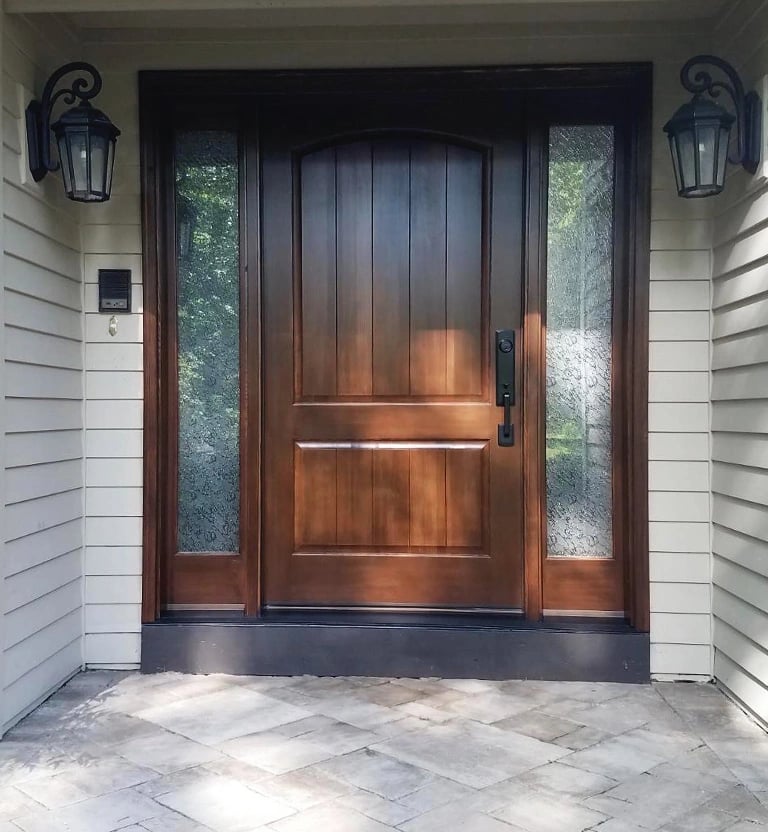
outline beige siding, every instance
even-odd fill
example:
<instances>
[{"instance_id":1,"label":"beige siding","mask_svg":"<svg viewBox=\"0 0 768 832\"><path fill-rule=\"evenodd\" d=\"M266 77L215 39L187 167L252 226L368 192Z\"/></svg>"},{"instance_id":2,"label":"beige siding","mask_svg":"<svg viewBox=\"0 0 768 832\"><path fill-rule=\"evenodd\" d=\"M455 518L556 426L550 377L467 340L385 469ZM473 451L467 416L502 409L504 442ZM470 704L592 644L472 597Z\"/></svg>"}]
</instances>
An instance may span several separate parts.
<instances>
[{"instance_id":1,"label":"beige siding","mask_svg":"<svg viewBox=\"0 0 768 832\"><path fill-rule=\"evenodd\" d=\"M768 253L768 182L734 168L725 196L720 199L714 227L713 273L713 371L712 394L713 426L713 593L715 672L719 681L763 719L768 721L768 313L766 257ZM719 25L716 36L726 56L741 70L748 85L757 84L768 71L768 4L763 0L749 0L734 4Z\"/></svg>"},{"instance_id":2,"label":"beige siding","mask_svg":"<svg viewBox=\"0 0 768 832\"><path fill-rule=\"evenodd\" d=\"M680 64L708 40L690 23L595 23L578 27L554 22L535 26L422 26L391 28L361 27L294 29L142 30L139 16L134 29L123 31L93 30L86 32L88 57L106 70L102 106L124 131L119 144L116 195L108 207L94 206L86 211L84 230L86 295L87 441L86 660L93 665L124 665L137 661L139 637L141 514L141 323L137 100L137 71L144 68L245 68L501 64L583 61L654 61L656 76L654 134L650 379L652 669L661 676L711 678L710 616L709 399L711 224L707 202L683 202L673 193L670 161L659 127L683 97L677 78ZM108 337L105 318L95 313L94 284L99 266L130 266L136 283L135 314L121 320L117 338Z\"/></svg>"},{"instance_id":3,"label":"beige siding","mask_svg":"<svg viewBox=\"0 0 768 832\"><path fill-rule=\"evenodd\" d=\"M59 180L52 176L39 185L32 182L25 170L23 108L33 91L39 93L48 73L76 51L72 36L56 19L5 18L3 45L3 185L4 427L4 505L2 575L2 653L0 695L0 733L46 696L82 665L83 527L83 337L80 238L76 208L64 198Z\"/></svg>"}]
</instances>

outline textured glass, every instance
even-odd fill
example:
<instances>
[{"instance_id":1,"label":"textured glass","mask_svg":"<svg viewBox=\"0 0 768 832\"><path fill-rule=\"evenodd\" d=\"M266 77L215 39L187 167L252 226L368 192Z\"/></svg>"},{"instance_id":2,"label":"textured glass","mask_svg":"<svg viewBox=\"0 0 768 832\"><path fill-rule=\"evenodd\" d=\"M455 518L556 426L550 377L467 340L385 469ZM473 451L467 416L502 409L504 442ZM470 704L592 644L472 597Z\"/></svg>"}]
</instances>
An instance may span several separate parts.
<instances>
[{"instance_id":1,"label":"textured glass","mask_svg":"<svg viewBox=\"0 0 768 832\"><path fill-rule=\"evenodd\" d=\"M233 133L217 131L189 131L176 134L176 203L178 254L178 285L177 294L179 402L178 513L178 549L183 552L222 552L239 550L239 244L237 136Z\"/></svg>"},{"instance_id":2,"label":"textured glass","mask_svg":"<svg viewBox=\"0 0 768 832\"><path fill-rule=\"evenodd\" d=\"M549 165L546 368L547 372L546 415L547 556L612 558L611 390L614 141L613 128L606 126L568 126L551 128Z\"/></svg>"}]
</instances>

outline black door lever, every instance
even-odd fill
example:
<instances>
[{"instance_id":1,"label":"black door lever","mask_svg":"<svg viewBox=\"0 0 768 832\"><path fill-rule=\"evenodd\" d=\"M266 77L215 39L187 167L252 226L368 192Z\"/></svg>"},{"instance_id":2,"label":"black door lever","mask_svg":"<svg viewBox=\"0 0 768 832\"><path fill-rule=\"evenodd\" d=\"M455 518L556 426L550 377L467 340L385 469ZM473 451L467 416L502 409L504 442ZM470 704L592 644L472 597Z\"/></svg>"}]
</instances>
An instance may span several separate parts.
<instances>
[{"instance_id":1,"label":"black door lever","mask_svg":"<svg viewBox=\"0 0 768 832\"><path fill-rule=\"evenodd\" d=\"M511 423L511 407L514 402L515 386L515 330L497 330L496 335L496 403L504 408L504 423L498 426L498 445L504 447L508 447L514 445L514 427Z\"/></svg>"},{"instance_id":2,"label":"black door lever","mask_svg":"<svg viewBox=\"0 0 768 832\"><path fill-rule=\"evenodd\" d=\"M511 397L510 393L505 393L503 397L504 421L498 427L498 446L507 447L514 445L514 427L511 423Z\"/></svg>"}]
</instances>

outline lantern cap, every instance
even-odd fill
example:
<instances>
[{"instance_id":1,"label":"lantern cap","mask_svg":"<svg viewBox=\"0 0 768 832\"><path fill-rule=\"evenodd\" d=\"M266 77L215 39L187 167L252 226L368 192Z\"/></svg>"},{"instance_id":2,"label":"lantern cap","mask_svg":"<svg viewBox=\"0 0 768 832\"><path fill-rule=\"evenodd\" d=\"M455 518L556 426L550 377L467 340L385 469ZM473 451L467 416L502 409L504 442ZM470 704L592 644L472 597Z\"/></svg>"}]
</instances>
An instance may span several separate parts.
<instances>
[{"instance_id":1,"label":"lantern cap","mask_svg":"<svg viewBox=\"0 0 768 832\"><path fill-rule=\"evenodd\" d=\"M85 101L63 112L57 121L50 126L57 138L68 128L97 128L99 132L106 134L111 139L115 139L122 133L101 110L93 107L89 102Z\"/></svg>"},{"instance_id":2,"label":"lantern cap","mask_svg":"<svg viewBox=\"0 0 768 832\"><path fill-rule=\"evenodd\" d=\"M723 107L710 99L704 97L700 94L696 94L690 101L680 106L664 126L664 131L668 134L673 134L682 129L689 128L693 125L708 122L718 122L722 127L730 129L736 117Z\"/></svg>"}]
</instances>

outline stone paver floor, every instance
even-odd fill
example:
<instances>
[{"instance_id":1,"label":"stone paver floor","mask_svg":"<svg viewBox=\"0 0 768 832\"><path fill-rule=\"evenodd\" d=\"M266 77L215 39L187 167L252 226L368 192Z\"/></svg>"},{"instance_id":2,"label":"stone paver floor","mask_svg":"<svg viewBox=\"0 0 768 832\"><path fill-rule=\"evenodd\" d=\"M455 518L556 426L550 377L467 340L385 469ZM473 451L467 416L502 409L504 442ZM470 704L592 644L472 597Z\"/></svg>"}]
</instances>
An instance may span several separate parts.
<instances>
[{"instance_id":1,"label":"stone paver floor","mask_svg":"<svg viewBox=\"0 0 768 832\"><path fill-rule=\"evenodd\" d=\"M587 829L602 832L768 832L768 736L711 686L677 683L642 687L612 684L346 678L275 678L124 674L92 671L78 676L0 741L0 832L110 832L119 828L135 832L373 832L582 832Z\"/></svg>"}]
</instances>

